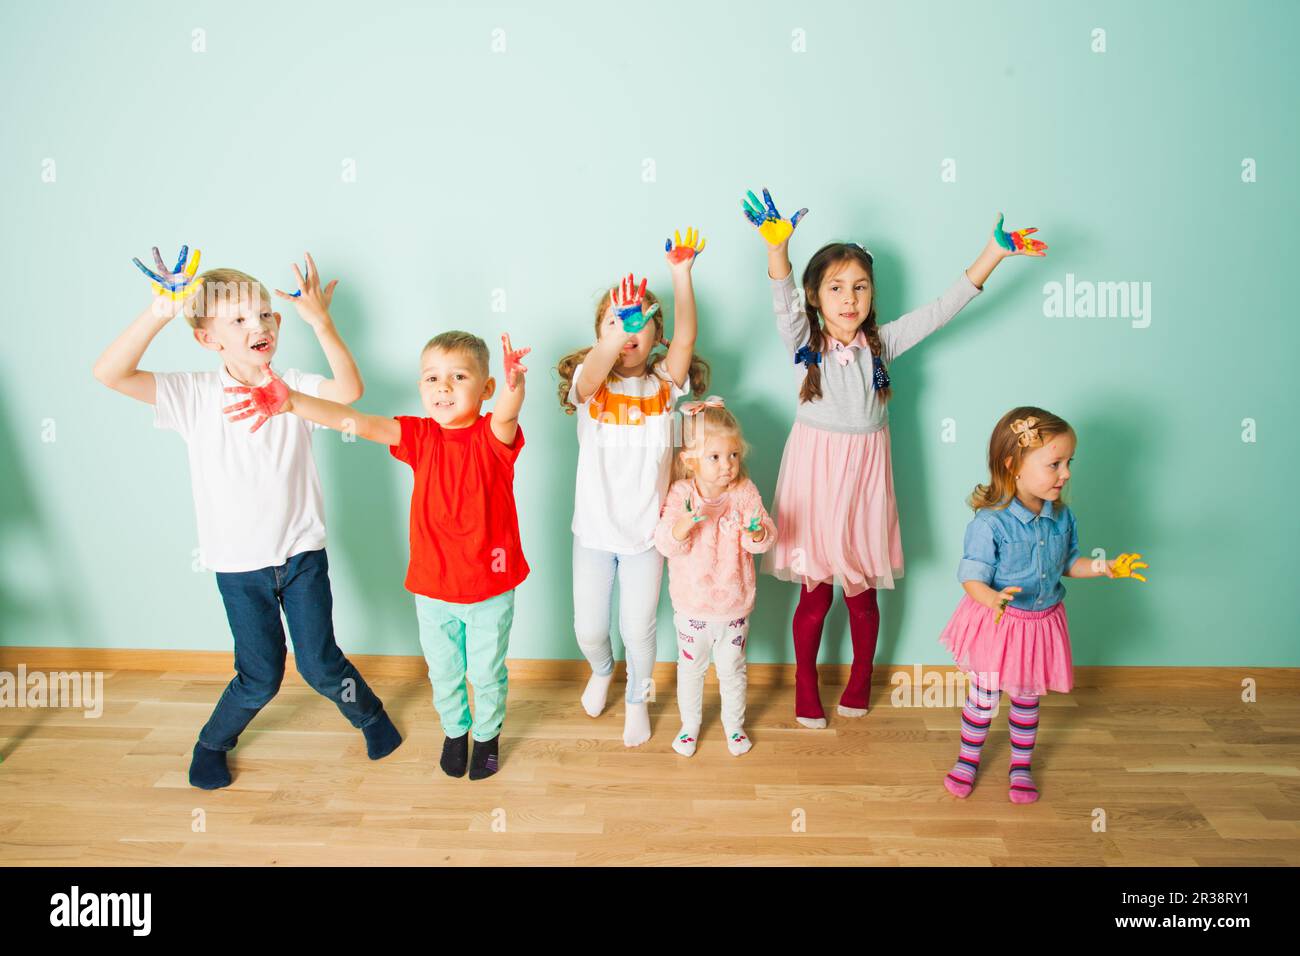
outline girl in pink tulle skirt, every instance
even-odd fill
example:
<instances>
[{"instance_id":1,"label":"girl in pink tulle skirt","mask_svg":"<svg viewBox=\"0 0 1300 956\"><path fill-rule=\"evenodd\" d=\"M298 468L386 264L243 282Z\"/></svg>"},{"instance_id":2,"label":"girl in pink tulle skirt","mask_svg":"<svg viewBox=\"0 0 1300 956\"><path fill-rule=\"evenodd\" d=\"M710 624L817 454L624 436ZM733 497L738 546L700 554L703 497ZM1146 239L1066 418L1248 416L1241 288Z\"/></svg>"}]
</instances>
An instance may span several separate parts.
<instances>
[{"instance_id":1,"label":"girl in pink tulle skirt","mask_svg":"<svg viewBox=\"0 0 1300 956\"><path fill-rule=\"evenodd\" d=\"M1038 728L1039 698L1047 692L1068 693L1073 685L1071 650L1061 577L1144 577L1133 570L1146 567L1138 555L1123 555L1109 562L1080 558L1075 516L1061 500L1077 438L1066 421L1038 407L1013 408L996 425L989 446L990 483L977 486L969 501L976 513L966 530L958 578L966 591L939 639L952 653L957 667L968 676L968 693L962 716L960 749L957 762L944 778L945 787L957 797L967 797L973 788L983 745L1003 690L1010 698L1009 730L1011 743L1009 799L1018 804L1039 799L1030 768Z\"/></svg>"},{"instance_id":2,"label":"girl in pink tulle skirt","mask_svg":"<svg viewBox=\"0 0 1300 956\"><path fill-rule=\"evenodd\" d=\"M792 625L796 662L796 720L818 729L827 725L819 694L817 655L835 584L841 588L848 610L853 652L851 673L836 710L840 716L859 717L867 713L880 616L875 591L893 587L903 571L903 553L892 471L887 405L892 386L887 368L899 356L950 321L974 297L1002 258L1023 253L1042 254L1044 244L996 228L979 257L938 299L885 325L877 325L873 257L856 243L830 243L814 254L802 276L802 294L795 284L788 252L788 240L807 209L783 220L765 189L762 203L750 192L745 212L769 246L768 269L779 333L794 361L799 399L795 422L784 449L774 500L774 518L782 534L763 561L763 571L799 585L799 600Z\"/></svg>"}]
</instances>

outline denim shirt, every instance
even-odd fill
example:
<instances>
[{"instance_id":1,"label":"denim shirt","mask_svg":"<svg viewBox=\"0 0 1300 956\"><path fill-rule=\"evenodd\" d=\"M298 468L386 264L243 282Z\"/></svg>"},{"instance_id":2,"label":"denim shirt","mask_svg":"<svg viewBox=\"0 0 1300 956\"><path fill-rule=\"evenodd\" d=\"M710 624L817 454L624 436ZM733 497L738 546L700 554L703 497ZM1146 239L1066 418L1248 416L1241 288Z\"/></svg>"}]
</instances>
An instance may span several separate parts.
<instances>
[{"instance_id":1,"label":"denim shirt","mask_svg":"<svg viewBox=\"0 0 1300 956\"><path fill-rule=\"evenodd\" d=\"M1066 505L1056 509L1051 501L1044 501L1040 515L1036 515L1014 497L1005 509L981 508L969 524L965 533L962 559L958 571L958 581L978 580L999 591L1009 586L1019 586L1023 590L1015 595L1009 606L1024 610L1036 611L1048 609L1062 600L1066 592L1060 578L1079 555L1077 530L1074 515Z\"/></svg>"}]
</instances>

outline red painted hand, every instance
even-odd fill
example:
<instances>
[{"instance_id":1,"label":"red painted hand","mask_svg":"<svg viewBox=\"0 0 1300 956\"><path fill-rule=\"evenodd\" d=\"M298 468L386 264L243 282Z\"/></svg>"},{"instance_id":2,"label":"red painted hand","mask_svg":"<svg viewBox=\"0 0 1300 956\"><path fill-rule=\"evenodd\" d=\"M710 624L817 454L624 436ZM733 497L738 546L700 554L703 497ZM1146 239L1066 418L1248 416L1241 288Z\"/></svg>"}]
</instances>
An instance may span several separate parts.
<instances>
[{"instance_id":1,"label":"red painted hand","mask_svg":"<svg viewBox=\"0 0 1300 956\"><path fill-rule=\"evenodd\" d=\"M269 380L261 385L253 387L246 386L226 387L225 392L248 395L247 399L222 408L229 422L240 421L254 416L258 416L249 433L255 432L273 416L284 411L289 397L289 389L285 382L267 365Z\"/></svg>"},{"instance_id":2,"label":"red painted hand","mask_svg":"<svg viewBox=\"0 0 1300 956\"><path fill-rule=\"evenodd\" d=\"M512 349L509 334L503 334L502 339L504 358L504 374L508 387L513 391L516 387L519 376L529 371L520 360L531 351L531 347L517 350Z\"/></svg>"}]
</instances>

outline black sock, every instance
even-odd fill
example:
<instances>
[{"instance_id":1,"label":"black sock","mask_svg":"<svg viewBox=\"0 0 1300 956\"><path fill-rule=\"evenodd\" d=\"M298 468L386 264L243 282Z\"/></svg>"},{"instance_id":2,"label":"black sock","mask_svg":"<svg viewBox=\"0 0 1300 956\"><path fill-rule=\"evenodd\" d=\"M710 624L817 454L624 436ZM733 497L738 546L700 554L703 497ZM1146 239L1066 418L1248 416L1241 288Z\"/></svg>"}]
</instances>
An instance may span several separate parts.
<instances>
[{"instance_id":1,"label":"black sock","mask_svg":"<svg viewBox=\"0 0 1300 956\"><path fill-rule=\"evenodd\" d=\"M231 785L232 778L228 768L226 751L206 749L201 743L196 743L189 772L189 782L194 787L210 790L222 788Z\"/></svg>"},{"instance_id":2,"label":"black sock","mask_svg":"<svg viewBox=\"0 0 1300 956\"><path fill-rule=\"evenodd\" d=\"M468 742L469 736L468 732L457 738L447 737L444 742L440 764L441 769L449 776L458 778L465 775L468 758Z\"/></svg>"},{"instance_id":3,"label":"black sock","mask_svg":"<svg viewBox=\"0 0 1300 956\"><path fill-rule=\"evenodd\" d=\"M473 751L469 776L471 780L483 779L496 773L498 769L498 749L499 735L487 741L475 741Z\"/></svg>"},{"instance_id":4,"label":"black sock","mask_svg":"<svg viewBox=\"0 0 1300 956\"><path fill-rule=\"evenodd\" d=\"M368 757L372 760L379 760L392 752L401 744L402 739L386 712L381 710L378 720L362 729L366 741Z\"/></svg>"}]
</instances>

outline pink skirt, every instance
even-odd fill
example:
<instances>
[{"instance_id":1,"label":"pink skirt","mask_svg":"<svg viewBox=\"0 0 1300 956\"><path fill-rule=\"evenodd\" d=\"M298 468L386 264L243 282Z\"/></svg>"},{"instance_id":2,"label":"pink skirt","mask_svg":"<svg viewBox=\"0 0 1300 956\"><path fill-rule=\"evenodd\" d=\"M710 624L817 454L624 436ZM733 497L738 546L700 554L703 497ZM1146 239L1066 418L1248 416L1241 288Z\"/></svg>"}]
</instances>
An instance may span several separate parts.
<instances>
[{"instance_id":1,"label":"pink skirt","mask_svg":"<svg viewBox=\"0 0 1300 956\"><path fill-rule=\"evenodd\" d=\"M1000 623L994 624L996 611L980 604L968 595L963 596L939 639L951 652L958 668L972 677L979 686L991 690L1004 690L1015 696L1041 696L1048 691L1068 693L1073 685L1071 650L1064 601L1041 611L1026 611L1008 605Z\"/></svg>"},{"instance_id":2,"label":"pink skirt","mask_svg":"<svg viewBox=\"0 0 1300 956\"><path fill-rule=\"evenodd\" d=\"M903 571L903 553L892 478L889 426L869 434L837 433L795 422L784 449L774 499L774 519L779 533L776 542L763 558L762 571L783 580L797 581L809 588L828 581L840 586L849 597L871 588L892 588Z\"/></svg>"}]
</instances>

